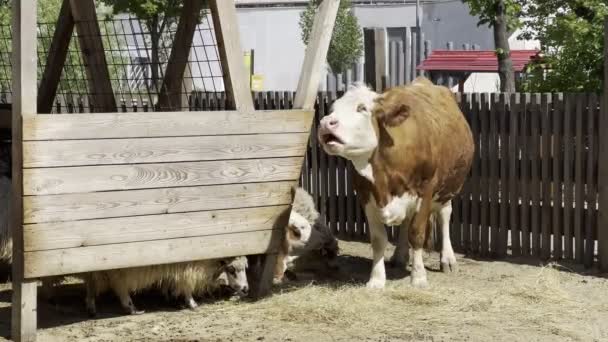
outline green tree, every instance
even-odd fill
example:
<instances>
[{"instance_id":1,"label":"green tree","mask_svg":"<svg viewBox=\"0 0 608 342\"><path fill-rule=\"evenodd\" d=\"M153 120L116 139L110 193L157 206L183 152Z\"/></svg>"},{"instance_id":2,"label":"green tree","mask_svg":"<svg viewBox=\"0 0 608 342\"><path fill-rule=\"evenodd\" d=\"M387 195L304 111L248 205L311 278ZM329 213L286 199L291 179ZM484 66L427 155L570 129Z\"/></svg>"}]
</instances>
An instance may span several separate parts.
<instances>
[{"instance_id":1,"label":"green tree","mask_svg":"<svg viewBox=\"0 0 608 342\"><path fill-rule=\"evenodd\" d=\"M515 92L515 77L512 62L510 55L510 49L508 41L509 33L513 31L520 26L521 6L518 0L461 0L468 5L471 14L480 17L478 25L487 25L493 28L496 55L498 60L498 71L500 79L500 87L502 92Z\"/></svg>"},{"instance_id":2,"label":"green tree","mask_svg":"<svg viewBox=\"0 0 608 342\"><path fill-rule=\"evenodd\" d=\"M182 6L182 1L174 0L101 0L105 3L113 8L113 13L128 13L141 20L145 29L149 31L150 37L151 77L153 84L158 85L160 78L160 67L163 62L160 48L163 38L166 34L166 30L177 22ZM165 60L168 57L164 56Z\"/></svg>"},{"instance_id":3,"label":"green tree","mask_svg":"<svg viewBox=\"0 0 608 342\"><path fill-rule=\"evenodd\" d=\"M604 32L603 23L608 13L608 2L604 0L535 0L529 2L525 8L526 20L522 38L539 40L544 57L540 63L534 64L529 67L527 79L522 83L525 91L551 92L596 92L601 91L603 82L603 45Z\"/></svg>"},{"instance_id":4,"label":"green tree","mask_svg":"<svg viewBox=\"0 0 608 342\"><path fill-rule=\"evenodd\" d=\"M363 51L363 35L357 19L352 10L351 0L341 0L336 19L333 33L327 57L327 61L332 71L336 73L342 72L350 68L360 57ZM299 23L301 31L301 38L305 45L308 44L317 7L321 2L317 0L310 0L305 11L301 13Z\"/></svg>"}]
</instances>

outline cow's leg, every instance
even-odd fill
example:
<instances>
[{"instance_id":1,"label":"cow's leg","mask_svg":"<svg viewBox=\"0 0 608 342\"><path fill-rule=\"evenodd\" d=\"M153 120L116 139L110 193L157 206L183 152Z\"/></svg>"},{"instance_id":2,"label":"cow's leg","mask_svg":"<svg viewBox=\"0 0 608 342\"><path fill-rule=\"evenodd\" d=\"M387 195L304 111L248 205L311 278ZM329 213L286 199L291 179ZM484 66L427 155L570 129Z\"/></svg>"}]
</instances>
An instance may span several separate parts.
<instances>
[{"instance_id":1,"label":"cow's leg","mask_svg":"<svg viewBox=\"0 0 608 342\"><path fill-rule=\"evenodd\" d=\"M369 280L366 285L369 288L383 288L385 284L386 278L384 259L384 255L388 241L386 231L384 226L377 214L377 210L370 200L365 206L365 213L370 229L370 234L373 253L373 265Z\"/></svg>"},{"instance_id":2,"label":"cow's leg","mask_svg":"<svg viewBox=\"0 0 608 342\"><path fill-rule=\"evenodd\" d=\"M412 222L411 217L406 217L400 226L399 230L398 241L395 250L389 262L391 266L399 268L405 268L409 261L409 244L408 237L409 227Z\"/></svg>"},{"instance_id":3,"label":"cow's leg","mask_svg":"<svg viewBox=\"0 0 608 342\"><path fill-rule=\"evenodd\" d=\"M115 293L119 298L122 307L124 311L128 314L134 315L143 314L144 312L137 309L134 304L131 297L128 289L124 286L117 284L112 284L112 287Z\"/></svg>"},{"instance_id":4,"label":"cow's leg","mask_svg":"<svg viewBox=\"0 0 608 342\"><path fill-rule=\"evenodd\" d=\"M97 315L96 304L96 295L97 295L94 281L92 276L88 275L85 279L86 291L86 296L85 300L86 308L87 312L90 317L94 317Z\"/></svg>"},{"instance_id":5,"label":"cow's leg","mask_svg":"<svg viewBox=\"0 0 608 342\"><path fill-rule=\"evenodd\" d=\"M428 186L426 191L424 192L419 209L415 216L412 224L409 229L409 240L413 250L412 256L413 256L411 276L411 285L417 287L424 287L428 286L427 277L423 259L423 249L429 223L430 213L431 215L432 195L431 186Z\"/></svg>"},{"instance_id":6,"label":"cow's leg","mask_svg":"<svg viewBox=\"0 0 608 342\"><path fill-rule=\"evenodd\" d=\"M440 259L441 270L444 272L457 271L457 263L451 243L449 230L450 224L450 220L452 212L452 207L451 200L441 208L440 213L440 219L442 238L442 248L441 252Z\"/></svg>"}]
</instances>

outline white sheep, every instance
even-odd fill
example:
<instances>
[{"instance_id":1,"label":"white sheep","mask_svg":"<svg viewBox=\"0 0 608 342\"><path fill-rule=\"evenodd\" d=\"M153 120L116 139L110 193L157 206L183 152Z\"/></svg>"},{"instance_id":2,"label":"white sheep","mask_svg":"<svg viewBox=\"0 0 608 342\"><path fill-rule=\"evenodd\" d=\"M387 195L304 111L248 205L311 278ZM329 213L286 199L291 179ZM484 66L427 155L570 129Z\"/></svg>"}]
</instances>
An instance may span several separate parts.
<instances>
[{"instance_id":1,"label":"white sheep","mask_svg":"<svg viewBox=\"0 0 608 342\"><path fill-rule=\"evenodd\" d=\"M119 299L124 310L129 314L139 314L144 313L135 307L130 294L153 287L159 288L176 297L183 297L187 306L193 309L198 306L193 296L208 293L220 285L219 277L224 273L228 281L228 286L240 294L246 294L248 290L248 283L246 273L248 265L246 256L232 258L216 259L130 268L93 272L83 275L86 285L86 305L88 313L92 316L96 315L96 305L95 300L98 295L108 290L113 290Z\"/></svg>"},{"instance_id":2,"label":"white sheep","mask_svg":"<svg viewBox=\"0 0 608 342\"><path fill-rule=\"evenodd\" d=\"M312 196L302 188L293 188L293 197L292 208L287 227L285 229L285 237L283 243L279 252L273 280L275 284L281 283L287 269L295 259L305 254L313 252L318 252L327 260L327 264L332 267L338 252L338 242L324 222L316 208Z\"/></svg>"}]
</instances>

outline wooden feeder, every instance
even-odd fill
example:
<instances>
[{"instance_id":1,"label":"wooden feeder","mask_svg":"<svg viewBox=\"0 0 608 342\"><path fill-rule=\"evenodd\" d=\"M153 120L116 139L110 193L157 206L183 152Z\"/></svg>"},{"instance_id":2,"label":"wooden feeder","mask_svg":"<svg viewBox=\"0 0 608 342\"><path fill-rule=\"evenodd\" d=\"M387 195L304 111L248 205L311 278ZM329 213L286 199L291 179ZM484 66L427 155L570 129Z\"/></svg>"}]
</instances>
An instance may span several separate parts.
<instances>
[{"instance_id":1,"label":"wooden feeder","mask_svg":"<svg viewBox=\"0 0 608 342\"><path fill-rule=\"evenodd\" d=\"M226 91L234 109L220 112L175 112L117 113L104 55L89 52L103 50L93 0L64 0L48 61L39 90L37 84L37 36L35 0L13 1L13 105L12 109L13 209L10 223L14 238L12 338L16 341L35 341L37 280L44 277L111 269L244 255L257 255L261 266L252 289L258 297L270 289L277 249L290 211L291 189L298 182L314 114L314 104L340 0L324 0L316 16L292 110L255 111L241 52L235 3L229 0L210 0ZM77 30L96 107L94 114L36 115L50 110L73 28ZM205 1L185 0L166 75L183 74L196 23L196 14ZM158 102L168 103L179 84L166 78Z\"/></svg>"}]
</instances>

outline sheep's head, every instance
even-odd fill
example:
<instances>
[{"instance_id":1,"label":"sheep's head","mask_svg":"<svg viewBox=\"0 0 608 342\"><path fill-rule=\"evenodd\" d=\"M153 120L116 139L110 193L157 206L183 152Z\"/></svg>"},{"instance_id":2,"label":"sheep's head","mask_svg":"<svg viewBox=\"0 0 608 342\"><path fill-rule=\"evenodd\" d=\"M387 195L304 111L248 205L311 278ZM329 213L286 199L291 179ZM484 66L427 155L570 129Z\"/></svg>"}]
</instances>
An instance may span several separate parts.
<instances>
[{"instance_id":1,"label":"sheep's head","mask_svg":"<svg viewBox=\"0 0 608 342\"><path fill-rule=\"evenodd\" d=\"M228 287L239 295L247 295L249 290L248 281L246 271L248 266L248 262L246 256L240 256L233 258L221 259L220 262L221 265L217 280L224 285Z\"/></svg>"}]
</instances>

